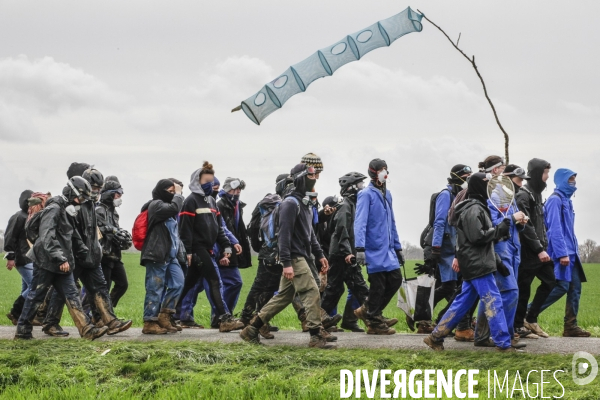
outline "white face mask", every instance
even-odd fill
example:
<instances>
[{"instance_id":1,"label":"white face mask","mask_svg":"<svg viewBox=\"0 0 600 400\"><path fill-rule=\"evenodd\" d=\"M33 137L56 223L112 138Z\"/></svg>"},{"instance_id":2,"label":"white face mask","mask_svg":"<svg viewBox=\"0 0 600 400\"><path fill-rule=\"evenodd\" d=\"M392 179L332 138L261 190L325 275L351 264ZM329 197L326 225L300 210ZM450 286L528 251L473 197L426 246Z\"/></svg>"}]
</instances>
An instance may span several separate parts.
<instances>
[{"instance_id":1,"label":"white face mask","mask_svg":"<svg viewBox=\"0 0 600 400\"><path fill-rule=\"evenodd\" d=\"M65 209L68 214L73 217L76 217L80 208L80 206L78 205L76 206L72 205L68 205Z\"/></svg>"},{"instance_id":2,"label":"white face mask","mask_svg":"<svg viewBox=\"0 0 600 400\"><path fill-rule=\"evenodd\" d=\"M378 178L379 182L384 183L386 182L388 173L385 169L378 173Z\"/></svg>"},{"instance_id":3,"label":"white face mask","mask_svg":"<svg viewBox=\"0 0 600 400\"><path fill-rule=\"evenodd\" d=\"M120 207L122 204L122 199L120 198L116 199L113 200L113 205L116 207Z\"/></svg>"},{"instance_id":4,"label":"white face mask","mask_svg":"<svg viewBox=\"0 0 600 400\"><path fill-rule=\"evenodd\" d=\"M459 186L463 189L467 189L468 185L469 184L465 181Z\"/></svg>"}]
</instances>

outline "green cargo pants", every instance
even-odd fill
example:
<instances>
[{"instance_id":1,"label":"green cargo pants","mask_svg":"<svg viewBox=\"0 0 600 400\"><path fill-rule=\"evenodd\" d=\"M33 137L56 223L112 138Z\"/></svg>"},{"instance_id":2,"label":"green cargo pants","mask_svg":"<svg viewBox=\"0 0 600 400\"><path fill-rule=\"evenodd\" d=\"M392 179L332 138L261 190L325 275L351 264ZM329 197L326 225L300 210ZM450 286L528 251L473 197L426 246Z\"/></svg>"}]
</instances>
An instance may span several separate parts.
<instances>
[{"instance_id":1,"label":"green cargo pants","mask_svg":"<svg viewBox=\"0 0 600 400\"><path fill-rule=\"evenodd\" d=\"M294 272L294 278L290 281L282 276L280 282L280 286L276 295L263 307L258 315L265 324L269 322L272 318L291 304L297 293L306 311L307 325L308 329L313 329L321 327L320 309L320 295L319 290L307 261L302 257L292 259L292 265Z\"/></svg>"}]
</instances>

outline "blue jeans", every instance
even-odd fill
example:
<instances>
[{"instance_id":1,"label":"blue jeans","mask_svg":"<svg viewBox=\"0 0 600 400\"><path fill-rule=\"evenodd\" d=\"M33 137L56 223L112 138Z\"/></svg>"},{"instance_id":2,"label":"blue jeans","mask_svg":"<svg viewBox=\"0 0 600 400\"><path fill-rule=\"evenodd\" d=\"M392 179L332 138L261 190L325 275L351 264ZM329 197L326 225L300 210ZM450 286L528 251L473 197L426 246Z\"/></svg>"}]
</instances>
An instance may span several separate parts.
<instances>
[{"instance_id":1,"label":"blue jeans","mask_svg":"<svg viewBox=\"0 0 600 400\"><path fill-rule=\"evenodd\" d=\"M577 318L582 288L582 284L580 274L580 266L576 265L573 269L570 282L563 280L558 280L556 285L546 299L540 310L540 313L549 307L565 295L565 292L567 294L565 311L564 324L573 326L577 326Z\"/></svg>"},{"instance_id":2,"label":"blue jeans","mask_svg":"<svg viewBox=\"0 0 600 400\"><path fill-rule=\"evenodd\" d=\"M145 283L146 293L144 304L144 321L157 321L160 310L163 309L175 310L176 304L181 294L184 282L184 276L181 268L177 260L174 259L166 264L151 263L147 263ZM164 300L161 301L166 286L166 291L164 296Z\"/></svg>"},{"instance_id":3,"label":"blue jeans","mask_svg":"<svg viewBox=\"0 0 600 400\"><path fill-rule=\"evenodd\" d=\"M480 297L485 309L485 315L489 323L491 332L491 336L496 346L503 349L511 347L511 340L506 321L501 296L496 284L495 278L493 273L488 274L468 281L463 281L461 293L456 297L452 304L434 330L431 335L433 339L440 342L458 325L461 320L470 310L477 300L478 296Z\"/></svg>"},{"instance_id":4,"label":"blue jeans","mask_svg":"<svg viewBox=\"0 0 600 400\"><path fill-rule=\"evenodd\" d=\"M21 296L26 299L31 288L33 275L33 263L29 263L23 266L16 266L17 271L21 275L22 281Z\"/></svg>"}]
</instances>

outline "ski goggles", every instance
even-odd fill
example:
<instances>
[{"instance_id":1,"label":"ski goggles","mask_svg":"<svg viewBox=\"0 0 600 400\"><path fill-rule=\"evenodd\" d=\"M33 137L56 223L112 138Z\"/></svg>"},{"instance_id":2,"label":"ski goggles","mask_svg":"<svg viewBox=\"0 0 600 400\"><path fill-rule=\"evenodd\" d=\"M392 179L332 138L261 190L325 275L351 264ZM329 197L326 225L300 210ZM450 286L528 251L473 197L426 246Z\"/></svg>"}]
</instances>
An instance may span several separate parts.
<instances>
[{"instance_id":1,"label":"ski goggles","mask_svg":"<svg viewBox=\"0 0 600 400\"><path fill-rule=\"evenodd\" d=\"M471 167L467 166L465 166L460 170L452 173L458 176L460 176L466 174L471 174L472 172L472 171Z\"/></svg>"},{"instance_id":2,"label":"ski goggles","mask_svg":"<svg viewBox=\"0 0 600 400\"><path fill-rule=\"evenodd\" d=\"M243 180L239 180L237 179L230 182L230 184L231 188L235 190L236 189L244 190L246 186L245 182Z\"/></svg>"},{"instance_id":3,"label":"ski goggles","mask_svg":"<svg viewBox=\"0 0 600 400\"><path fill-rule=\"evenodd\" d=\"M526 175L526 173L524 169L519 167L520 168L516 168L514 171L510 172L506 172L502 175L509 176L515 176L524 179L529 179L530 177Z\"/></svg>"}]
</instances>

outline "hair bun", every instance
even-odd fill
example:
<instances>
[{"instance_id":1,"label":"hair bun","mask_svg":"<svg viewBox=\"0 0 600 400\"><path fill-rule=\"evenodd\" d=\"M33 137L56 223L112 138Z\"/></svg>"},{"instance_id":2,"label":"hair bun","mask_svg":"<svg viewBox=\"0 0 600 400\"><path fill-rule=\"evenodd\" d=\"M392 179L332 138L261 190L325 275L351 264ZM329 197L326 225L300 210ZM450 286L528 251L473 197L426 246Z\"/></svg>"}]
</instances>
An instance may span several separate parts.
<instances>
[{"instance_id":1,"label":"hair bun","mask_svg":"<svg viewBox=\"0 0 600 400\"><path fill-rule=\"evenodd\" d=\"M479 162L478 164L478 168L484 168L485 170L485 162L481 161L483 162Z\"/></svg>"},{"instance_id":2,"label":"hair bun","mask_svg":"<svg viewBox=\"0 0 600 400\"><path fill-rule=\"evenodd\" d=\"M202 169L205 170L211 170L213 169L213 165L207 161L204 161L203 166L202 164Z\"/></svg>"}]
</instances>

